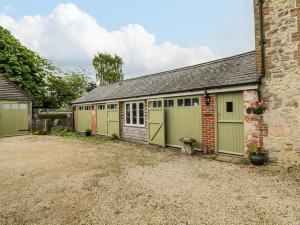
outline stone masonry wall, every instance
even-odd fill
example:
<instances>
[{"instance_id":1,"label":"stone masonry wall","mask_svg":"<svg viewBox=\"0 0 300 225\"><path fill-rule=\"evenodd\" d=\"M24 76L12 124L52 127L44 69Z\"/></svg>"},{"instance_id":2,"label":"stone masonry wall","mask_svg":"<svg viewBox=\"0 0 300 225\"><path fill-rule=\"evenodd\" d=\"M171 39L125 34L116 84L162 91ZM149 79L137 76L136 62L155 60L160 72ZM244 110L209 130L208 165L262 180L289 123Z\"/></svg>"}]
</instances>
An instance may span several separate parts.
<instances>
[{"instance_id":1,"label":"stone masonry wall","mask_svg":"<svg viewBox=\"0 0 300 225\"><path fill-rule=\"evenodd\" d=\"M207 107L204 96L200 96L201 101L202 115L202 136L203 148L204 152L215 152L216 150L216 133L215 135L216 129L215 105L216 103L216 95L212 94L210 94L211 100L210 98L210 103Z\"/></svg>"},{"instance_id":2,"label":"stone masonry wall","mask_svg":"<svg viewBox=\"0 0 300 225\"><path fill-rule=\"evenodd\" d=\"M269 153L269 159L286 164L300 164L300 54L299 50L300 44L300 8L300 0L265 0L264 7L264 28L265 34L266 74L262 80L262 84L260 89L262 98L266 100L268 104L268 109L262 118L269 128L265 133L263 141L264 147ZM255 23L257 62L257 73L260 74L260 42L258 1L255 0Z\"/></svg>"},{"instance_id":3,"label":"stone masonry wall","mask_svg":"<svg viewBox=\"0 0 300 225\"><path fill-rule=\"evenodd\" d=\"M249 150L248 148L250 144L255 144L259 147L263 147L263 138L268 135L267 123L266 125L263 120L263 115L257 115L252 113L248 114L247 112L247 108L252 107L255 100L258 99L258 95L257 90L246 90L248 91L244 91L244 135L245 153L245 157L249 157Z\"/></svg>"}]
</instances>

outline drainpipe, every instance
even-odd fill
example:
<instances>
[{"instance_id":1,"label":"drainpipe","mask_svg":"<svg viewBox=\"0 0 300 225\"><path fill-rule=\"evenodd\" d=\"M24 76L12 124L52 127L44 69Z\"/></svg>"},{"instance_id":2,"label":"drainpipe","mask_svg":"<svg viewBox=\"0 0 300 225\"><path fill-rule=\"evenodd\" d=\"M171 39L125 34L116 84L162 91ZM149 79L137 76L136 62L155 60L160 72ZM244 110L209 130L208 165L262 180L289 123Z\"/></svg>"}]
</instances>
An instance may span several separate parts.
<instances>
[{"instance_id":1,"label":"drainpipe","mask_svg":"<svg viewBox=\"0 0 300 225\"><path fill-rule=\"evenodd\" d=\"M264 45L265 45L264 22L264 16L263 12L264 0L258 0L259 2L259 7L260 31L260 38L261 56L261 75L264 76L265 74L265 50Z\"/></svg>"}]
</instances>

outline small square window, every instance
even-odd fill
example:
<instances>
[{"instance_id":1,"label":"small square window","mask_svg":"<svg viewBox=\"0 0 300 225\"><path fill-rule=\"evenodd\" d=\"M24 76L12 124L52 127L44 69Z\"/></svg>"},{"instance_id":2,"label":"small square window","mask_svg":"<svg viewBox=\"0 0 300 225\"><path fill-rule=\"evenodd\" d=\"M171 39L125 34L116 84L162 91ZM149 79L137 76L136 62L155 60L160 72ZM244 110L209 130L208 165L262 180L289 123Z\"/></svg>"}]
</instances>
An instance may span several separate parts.
<instances>
[{"instance_id":1,"label":"small square window","mask_svg":"<svg viewBox=\"0 0 300 225\"><path fill-rule=\"evenodd\" d=\"M187 98L189 99L184 99L184 106L191 106L191 99Z\"/></svg>"},{"instance_id":2,"label":"small square window","mask_svg":"<svg viewBox=\"0 0 300 225\"><path fill-rule=\"evenodd\" d=\"M183 107L183 99L178 99L177 101L177 105L181 107L182 105Z\"/></svg>"},{"instance_id":3,"label":"small square window","mask_svg":"<svg viewBox=\"0 0 300 225\"><path fill-rule=\"evenodd\" d=\"M233 102L226 102L226 112L233 112Z\"/></svg>"},{"instance_id":4,"label":"small square window","mask_svg":"<svg viewBox=\"0 0 300 225\"><path fill-rule=\"evenodd\" d=\"M197 98L193 98L192 101L192 105L195 106L199 106L199 99Z\"/></svg>"}]
</instances>

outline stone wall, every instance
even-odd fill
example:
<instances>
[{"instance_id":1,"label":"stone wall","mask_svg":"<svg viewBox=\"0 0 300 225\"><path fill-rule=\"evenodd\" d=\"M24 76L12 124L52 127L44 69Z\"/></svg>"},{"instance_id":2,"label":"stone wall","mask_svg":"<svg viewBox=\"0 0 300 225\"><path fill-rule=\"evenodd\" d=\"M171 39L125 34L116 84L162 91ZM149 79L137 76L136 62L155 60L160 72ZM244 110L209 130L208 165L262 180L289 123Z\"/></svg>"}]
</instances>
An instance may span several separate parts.
<instances>
[{"instance_id":1,"label":"stone wall","mask_svg":"<svg viewBox=\"0 0 300 225\"><path fill-rule=\"evenodd\" d=\"M210 104L206 105L204 96L199 97L201 101L202 117L202 133L203 151L206 152L215 152L216 150L216 119L215 109L216 107L216 95L214 94L210 94Z\"/></svg>"},{"instance_id":2,"label":"stone wall","mask_svg":"<svg viewBox=\"0 0 300 225\"><path fill-rule=\"evenodd\" d=\"M281 163L292 164L300 164L300 60L299 43L300 37L299 33L300 21L300 0L265 0L264 7L264 19L266 66L266 73L262 80L262 84L260 89L262 98L266 100L268 104L268 109L262 118L269 128L265 132L263 143L266 150L268 150L270 159ZM258 0L254 1L255 7L256 41L257 63L257 73L260 74L260 44L259 21Z\"/></svg>"},{"instance_id":3,"label":"stone wall","mask_svg":"<svg viewBox=\"0 0 300 225\"><path fill-rule=\"evenodd\" d=\"M120 131L121 139L125 139L132 140L136 141L147 142L147 104L145 100L145 127L138 127L126 126L125 123L125 102L120 103Z\"/></svg>"}]
</instances>

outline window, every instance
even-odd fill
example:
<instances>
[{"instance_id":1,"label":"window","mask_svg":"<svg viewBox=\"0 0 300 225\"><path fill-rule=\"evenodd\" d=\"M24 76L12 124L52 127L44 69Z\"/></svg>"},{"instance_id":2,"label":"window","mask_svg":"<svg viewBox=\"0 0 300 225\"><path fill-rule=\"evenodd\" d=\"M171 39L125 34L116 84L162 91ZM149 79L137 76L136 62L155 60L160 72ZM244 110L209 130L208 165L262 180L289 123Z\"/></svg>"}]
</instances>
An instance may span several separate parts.
<instances>
[{"instance_id":1,"label":"window","mask_svg":"<svg viewBox=\"0 0 300 225\"><path fill-rule=\"evenodd\" d=\"M179 99L178 98L177 103L179 107L186 106L184 107L193 106L199 106L199 98L187 98L183 99Z\"/></svg>"},{"instance_id":2,"label":"window","mask_svg":"<svg viewBox=\"0 0 300 225\"><path fill-rule=\"evenodd\" d=\"M130 103L126 103L125 106L125 124L129 126L144 126L145 124L145 114L144 103L142 102L134 102Z\"/></svg>"},{"instance_id":3,"label":"window","mask_svg":"<svg viewBox=\"0 0 300 225\"><path fill-rule=\"evenodd\" d=\"M193 98L192 101L192 106L199 106L199 98Z\"/></svg>"},{"instance_id":4,"label":"window","mask_svg":"<svg viewBox=\"0 0 300 225\"><path fill-rule=\"evenodd\" d=\"M177 105L180 107L183 106L183 99L178 99L177 101Z\"/></svg>"},{"instance_id":5,"label":"window","mask_svg":"<svg viewBox=\"0 0 300 225\"><path fill-rule=\"evenodd\" d=\"M79 108L80 111L84 109L83 105L82 107L81 105Z\"/></svg>"},{"instance_id":6,"label":"window","mask_svg":"<svg viewBox=\"0 0 300 225\"><path fill-rule=\"evenodd\" d=\"M233 102L226 102L226 112L233 112Z\"/></svg>"},{"instance_id":7,"label":"window","mask_svg":"<svg viewBox=\"0 0 300 225\"><path fill-rule=\"evenodd\" d=\"M91 110L91 106L85 106L85 110Z\"/></svg>"},{"instance_id":8,"label":"window","mask_svg":"<svg viewBox=\"0 0 300 225\"><path fill-rule=\"evenodd\" d=\"M174 100L164 100L164 107L173 107L174 105Z\"/></svg>"},{"instance_id":9,"label":"window","mask_svg":"<svg viewBox=\"0 0 300 225\"><path fill-rule=\"evenodd\" d=\"M191 102L192 103L190 98L186 99L184 99L184 106L191 106Z\"/></svg>"},{"instance_id":10,"label":"window","mask_svg":"<svg viewBox=\"0 0 300 225\"><path fill-rule=\"evenodd\" d=\"M3 109L7 110L11 109L11 104L7 103L4 103L3 105Z\"/></svg>"},{"instance_id":11,"label":"window","mask_svg":"<svg viewBox=\"0 0 300 225\"><path fill-rule=\"evenodd\" d=\"M107 109L112 110L117 110L117 104L113 103L115 104L109 104L107 105Z\"/></svg>"},{"instance_id":12,"label":"window","mask_svg":"<svg viewBox=\"0 0 300 225\"><path fill-rule=\"evenodd\" d=\"M162 102L160 101L153 101L153 108L161 108L162 106Z\"/></svg>"},{"instance_id":13,"label":"window","mask_svg":"<svg viewBox=\"0 0 300 225\"><path fill-rule=\"evenodd\" d=\"M105 104L100 104L96 107L98 107L98 110L105 110Z\"/></svg>"},{"instance_id":14,"label":"window","mask_svg":"<svg viewBox=\"0 0 300 225\"><path fill-rule=\"evenodd\" d=\"M19 108L22 109L27 109L27 104L19 104Z\"/></svg>"},{"instance_id":15,"label":"window","mask_svg":"<svg viewBox=\"0 0 300 225\"><path fill-rule=\"evenodd\" d=\"M16 110L20 109L22 110L27 109L27 104L23 103L4 103L3 105L3 109L6 110Z\"/></svg>"}]
</instances>

